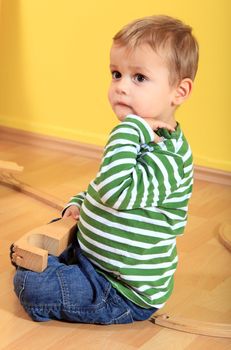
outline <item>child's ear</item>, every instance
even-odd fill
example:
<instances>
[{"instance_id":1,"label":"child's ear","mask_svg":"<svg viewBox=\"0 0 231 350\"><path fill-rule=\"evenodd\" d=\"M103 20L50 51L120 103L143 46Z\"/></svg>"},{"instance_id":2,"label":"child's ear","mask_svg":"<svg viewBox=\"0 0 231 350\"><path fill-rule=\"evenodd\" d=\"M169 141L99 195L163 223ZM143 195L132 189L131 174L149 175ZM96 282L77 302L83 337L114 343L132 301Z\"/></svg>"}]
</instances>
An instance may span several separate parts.
<instances>
[{"instance_id":1,"label":"child's ear","mask_svg":"<svg viewBox=\"0 0 231 350\"><path fill-rule=\"evenodd\" d=\"M175 105L179 105L183 103L190 95L192 91L193 83L193 81L189 78L184 78L186 79L182 79L178 85L176 86L173 98L173 104Z\"/></svg>"}]
</instances>

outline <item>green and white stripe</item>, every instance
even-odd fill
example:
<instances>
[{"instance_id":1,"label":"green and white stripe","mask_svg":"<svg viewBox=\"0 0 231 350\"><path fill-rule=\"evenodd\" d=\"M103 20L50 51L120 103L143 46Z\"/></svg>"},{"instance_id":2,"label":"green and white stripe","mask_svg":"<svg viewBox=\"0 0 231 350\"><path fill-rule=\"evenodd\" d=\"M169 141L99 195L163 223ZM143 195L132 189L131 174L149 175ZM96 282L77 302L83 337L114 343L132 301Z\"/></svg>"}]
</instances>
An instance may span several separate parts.
<instances>
[{"instance_id":1,"label":"green and white stripe","mask_svg":"<svg viewBox=\"0 0 231 350\"><path fill-rule=\"evenodd\" d=\"M96 177L90 184L87 191L72 197L67 207L74 204L81 208L79 224L78 239L83 251L96 267L98 271L106 277L118 291L135 303L143 307L162 307L171 294L173 287L173 276L176 269L178 260L176 248L176 237L182 234L187 220L187 206L192 191L193 177L192 154L189 146L179 126L171 135L166 129L159 130L159 135L164 137L164 141L158 144L154 144L154 134L148 124L138 116L128 115L125 120L113 129L106 147L100 169Z\"/></svg>"}]
</instances>

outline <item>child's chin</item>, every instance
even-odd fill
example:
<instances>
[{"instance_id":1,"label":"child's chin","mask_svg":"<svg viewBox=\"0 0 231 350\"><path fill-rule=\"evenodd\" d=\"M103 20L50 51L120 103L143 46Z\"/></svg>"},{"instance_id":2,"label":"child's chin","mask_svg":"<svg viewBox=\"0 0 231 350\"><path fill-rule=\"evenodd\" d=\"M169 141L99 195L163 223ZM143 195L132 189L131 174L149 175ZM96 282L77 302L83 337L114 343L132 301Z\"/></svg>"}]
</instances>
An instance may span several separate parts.
<instances>
[{"instance_id":1,"label":"child's chin","mask_svg":"<svg viewBox=\"0 0 231 350\"><path fill-rule=\"evenodd\" d=\"M126 119L127 114L125 115L117 115L119 114L116 115L119 121L124 121L125 117Z\"/></svg>"},{"instance_id":2,"label":"child's chin","mask_svg":"<svg viewBox=\"0 0 231 350\"><path fill-rule=\"evenodd\" d=\"M116 108L114 108L114 112L119 120L122 121L126 118L127 115L132 114L133 114L133 112L132 108L125 106L116 106Z\"/></svg>"}]
</instances>

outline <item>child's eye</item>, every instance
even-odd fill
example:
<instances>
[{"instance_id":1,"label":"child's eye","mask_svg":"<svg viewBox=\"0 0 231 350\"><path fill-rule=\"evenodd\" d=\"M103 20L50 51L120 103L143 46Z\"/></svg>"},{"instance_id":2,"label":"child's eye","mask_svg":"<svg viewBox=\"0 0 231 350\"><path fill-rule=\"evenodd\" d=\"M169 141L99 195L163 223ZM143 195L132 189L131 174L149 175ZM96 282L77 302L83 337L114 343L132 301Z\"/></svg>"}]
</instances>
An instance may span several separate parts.
<instances>
[{"instance_id":1,"label":"child's eye","mask_svg":"<svg viewBox=\"0 0 231 350\"><path fill-rule=\"evenodd\" d=\"M134 77L134 79L135 81L141 83L139 82L143 82L148 79L142 74L136 74Z\"/></svg>"},{"instance_id":2,"label":"child's eye","mask_svg":"<svg viewBox=\"0 0 231 350\"><path fill-rule=\"evenodd\" d=\"M119 71L112 71L112 78L116 80L121 78L122 75L121 74Z\"/></svg>"}]
</instances>

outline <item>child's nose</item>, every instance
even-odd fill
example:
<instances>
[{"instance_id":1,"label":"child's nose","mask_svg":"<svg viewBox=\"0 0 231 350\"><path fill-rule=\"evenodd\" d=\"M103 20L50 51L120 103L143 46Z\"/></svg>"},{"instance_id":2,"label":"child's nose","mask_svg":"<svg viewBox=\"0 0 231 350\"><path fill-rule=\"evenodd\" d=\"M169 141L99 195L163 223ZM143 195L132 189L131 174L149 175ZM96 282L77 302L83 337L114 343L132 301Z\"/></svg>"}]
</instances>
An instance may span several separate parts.
<instances>
[{"instance_id":1,"label":"child's nose","mask_svg":"<svg viewBox=\"0 0 231 350\"><path fill-rule=\"evenodd\" d=\"M116 88L116 92L119 94L128 94L129 92L130 84L129 79L123 78L121 78L118 82L117 80Z\"/></svg>"}]
</instances>

